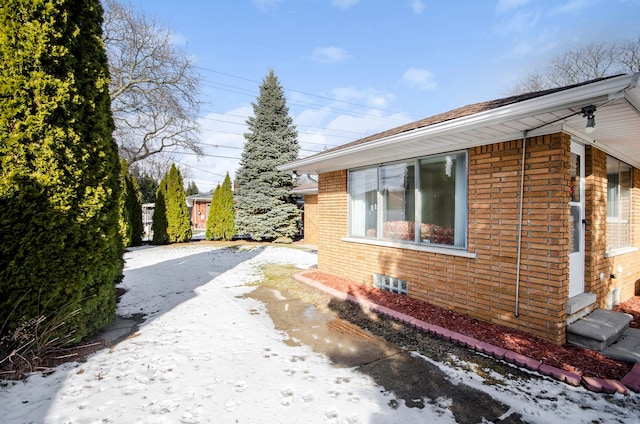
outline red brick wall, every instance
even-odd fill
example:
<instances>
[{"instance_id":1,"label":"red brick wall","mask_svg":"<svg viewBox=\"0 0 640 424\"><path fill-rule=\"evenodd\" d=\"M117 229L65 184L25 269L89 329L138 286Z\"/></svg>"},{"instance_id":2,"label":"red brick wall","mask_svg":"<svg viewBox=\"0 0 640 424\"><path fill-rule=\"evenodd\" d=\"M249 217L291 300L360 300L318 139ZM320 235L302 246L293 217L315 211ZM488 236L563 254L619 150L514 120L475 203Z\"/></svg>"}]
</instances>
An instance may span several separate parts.
<instances>
[{"instance_id":1,"label":"red brick wall","mask_svg":"<svg viewBox=\"0 0 640 424\"><path fill-rule=\"evenodd\" d=\"M404 279L409 282L409 295L427 302L492 322L530 332L556 343L565 343L564 307L568 292L568 220L570 137L564 133L528 139L525 177L520 285L519 317L515 317L517 233L521 160L521 140L474 148L469 151L469 183L468 250L478 256L472 259L449 255L342 241L348 234L347 171L339 171L319 175L319 204L321 221L318 264L320 270L340 275L363 284L372 284L372 273L378 273Z\"/></svg>"},{"instance_id":2,"label":"red brick wall","mask_svg":"<svg viewBox=\"0 0 640 424\"><path fill-rule=\"evenodd\" d=\"M206 221L208 212L207 207L208 202L204 202L195 200L191 209L191 229L206 229Z\"/></svg>"}]
</instances>

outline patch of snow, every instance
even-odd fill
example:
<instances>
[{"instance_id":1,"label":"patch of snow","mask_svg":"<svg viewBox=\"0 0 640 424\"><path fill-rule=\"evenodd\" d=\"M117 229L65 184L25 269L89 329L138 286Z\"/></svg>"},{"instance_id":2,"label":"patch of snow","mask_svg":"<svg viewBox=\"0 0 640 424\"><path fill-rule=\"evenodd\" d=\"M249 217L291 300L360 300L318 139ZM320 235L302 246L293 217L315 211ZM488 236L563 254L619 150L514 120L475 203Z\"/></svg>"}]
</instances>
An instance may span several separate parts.
<instances>
[{"instance_id":1,"label":"patch of snow","mask_svg":"<svg viewBox=\"0 0 640 424\"><path fill-rule=\"evenodd\" d=\"M242 296L253 289L246 285L260 279L260 266L269 263L294 264L304 270L316 263L316 254L286 247L247 247L235 249L217 249L211 245L191 243L131 250L126 253L125 277L120 286L127 290L118 307L120 316L141 313L148 317L137 333L114 347L94 354L84 363L70 363L60 366L48 377L36 372L25 381L10 382L0 390L0 407L3 423L129 423L133 422L166 423L359 423L454 422L450 399L442 398L425 403L425 409L409 408L366 375L350 368L337 368L323 355L314 352L306 345L292 346L284 342L287 336L275 329L267 314L250 312L265 309L258 301ZM443 364L424 358L441 368L452 381L477 388L508 405L530 422L638 422L638 394L609 396L590 393L552 380L510 381L496 375L502 384L489 385L473 371L472 365L461 363Z\"/></svg>"}]
</instances>

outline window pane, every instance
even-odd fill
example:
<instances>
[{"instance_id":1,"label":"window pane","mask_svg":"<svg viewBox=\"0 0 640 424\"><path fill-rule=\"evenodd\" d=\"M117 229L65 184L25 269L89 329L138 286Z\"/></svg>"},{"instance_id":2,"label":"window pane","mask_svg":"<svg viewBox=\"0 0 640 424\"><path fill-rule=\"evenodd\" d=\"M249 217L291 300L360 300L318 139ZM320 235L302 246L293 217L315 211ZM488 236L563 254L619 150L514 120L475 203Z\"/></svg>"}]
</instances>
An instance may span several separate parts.
<instances>
[{"instance_id":1,"label":"window pane","mask_svg":"<svg viewBox=\"0 0 640 424\"><path fill-rule=\"evenodd\" d=\"M382 208L383 222L383 238L390 239L415 241L415 173L413 164L402 163L400 164L387 165L379 167L380 189L382 196L383 204Z\"/></svg>"},{"instance_id":2,"label":"window pane","mask_svg":"<svg viewBox=\"0 0 640 424\"><path fill-rule=\"evenodd\" d=\"M350 212L350 234L356 236L376 237L377 227L377 168L370 168L368 169L350 171L349 176Z\"/></svg>"},{"instance_id":3,"label":"window pane","mask_svg":"<svg viewBox=\"0 0 640 424\"><path fill-rule=\"evenodd\" d=\"M607 157L607 249L613 249L630 245L631 223L631 189L632 175L630 166L611 157Z\"/></svg>"},{"instance_id":4,"label":"window pane","mask_svg":"<svg viewBox=\"0 0 640 424\"><path fill-rule=\"evenodd\" d=\"M571 155L571 202L580 202L581 191L580 170L580 155L573 153Z\"/></svg>"},{"instance_id":5,"label":"window pane","mask_svg":"<svg viewBox=\"0 0 640 424\"><path fill-rule=\"evenodd\" d=\"M349 234L354 236L462 247L466 247L467 209L467 159L466 152L453 153L399 163L388 164L349 172Z\"/></svg>"},{"instance_id":6,"label":"window pane","mask_svg":"<svg viewBox=\"0 0 640 424\"><path fill-rule=\"evenodd\" d=\"M422 242L449 245L460 245L464 243L455 243L456 205L457 174L461 173L460 177L464 179L464 172L460 172L464 167L464 154L422 159L420 163L421 226L420 230ZM461 190L464 185L459 185L458 189ZM461 209L467 205L459 205ZM460 195L467 195L461 191Z\"/></svg>"},{"instance_id":7,"label":"window pane","mask_svg":"<svg viewBox=\"0 0 640 424\"><path fill-rule=\"evenodd\" d=\"M570 253L578 252L580 249L580 226L581 222L580 217L580 206L572 205L570 207L570 224L569 228L570 234L569 233L570 247Z\"/></svg>"}]
</instances>

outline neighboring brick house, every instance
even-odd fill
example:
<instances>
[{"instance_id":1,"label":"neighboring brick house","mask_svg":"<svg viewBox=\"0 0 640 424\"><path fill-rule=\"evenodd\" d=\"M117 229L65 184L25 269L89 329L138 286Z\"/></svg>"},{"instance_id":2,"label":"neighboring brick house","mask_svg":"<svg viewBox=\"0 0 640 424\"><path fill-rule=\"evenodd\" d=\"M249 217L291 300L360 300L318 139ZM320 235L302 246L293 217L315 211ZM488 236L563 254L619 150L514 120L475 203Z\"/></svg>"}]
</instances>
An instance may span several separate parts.
<instances>
[{"instance_id":1,"label":"neighboring brick house","mask_svg":"<svg viewBox=\"0 0 640 424\"><path fill-rule=\"evenodd\" d=\"M213 190L208 192L195 194L186 197L186 202L190 217L192 229L206 229L206 223L213 194Z\"/></svg>"},{"instance_id":2,"label":"neighboring brick house","mask_svg":"<svg viewBox=\"0 0 640 424\"><path fill-rule=\"evenodd\" d=\"M567 323L596 308L608 308L640 292L640 101L639 74L605 78L582 84L469 105L377 134L280 166L280 170L318 174L318 269L365 284L373 284L474 317L537 335L558 344L565 344ZM598 126L585 127L595 114Z\"/></svg>"},{"instance_id":3,"label":"neighboring brick house","mask_svg":"<svg viewBox=\"0 0 640 424\"><path fill-rule=\"evenodd\" d=\"M318 205L318 182L308 177L303 184L298 185L291 190L291 194L298 196L302 196L303 200L301 205L302 211L303 233L303 239L305 243L310 244L317 245L318 241L319 220Z\"/></svg>"}]
</instances>

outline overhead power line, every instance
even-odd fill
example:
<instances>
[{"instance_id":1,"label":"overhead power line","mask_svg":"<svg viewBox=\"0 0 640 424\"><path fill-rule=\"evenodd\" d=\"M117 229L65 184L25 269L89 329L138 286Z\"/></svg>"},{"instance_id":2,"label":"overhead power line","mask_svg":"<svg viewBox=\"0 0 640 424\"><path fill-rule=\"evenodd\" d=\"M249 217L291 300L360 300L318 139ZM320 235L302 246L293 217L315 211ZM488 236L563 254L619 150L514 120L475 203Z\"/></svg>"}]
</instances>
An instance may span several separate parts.
<instances>
[{"instance_id":1,"label":"overhead power line","mask_svg":"<svg viewBox=\"0 0 640 424\"><path fill-rule=\"evenodd\" d=\"M285 91L299 93L303 95L328 101L335 103L339 103L366 109L373 110L395 114L399 114L403 115L407 112L403 112L380 108L377 108L353 102L346 101L302 91L284 87ZM226 88L215 87L209 86L212 88L234 92L238 94L257 96L257 91L231 85L206 80L206 81ZM207 72L225 76L236 79L249 82L256 84L256 88L262 82L248 78L200 66L196 66L197 68ZM309 105L317 107L319 106L317 104L305 102L296 102L292 101L289 103L294 104L298 103L302 105ZM355 116L363 116L352 111L341 109L335 109L343 112L347 114L352 114ZM374 119L378 119L382 121L401 122L400 120L397 120L385 118L371 118Z\"/></svg>"}]
</instances>

